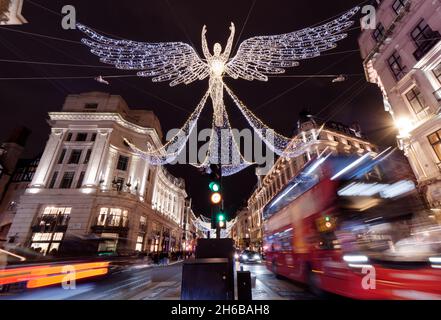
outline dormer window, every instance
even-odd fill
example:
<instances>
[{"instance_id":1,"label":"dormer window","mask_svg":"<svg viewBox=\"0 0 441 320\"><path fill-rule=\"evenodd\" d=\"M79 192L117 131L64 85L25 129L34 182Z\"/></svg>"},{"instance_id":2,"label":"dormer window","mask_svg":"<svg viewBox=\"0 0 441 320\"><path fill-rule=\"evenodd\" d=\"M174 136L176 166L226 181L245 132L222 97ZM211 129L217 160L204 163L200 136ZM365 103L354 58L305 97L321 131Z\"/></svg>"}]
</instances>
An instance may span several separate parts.
<instances>
[{"instance_id":1,"label":"dormer window","mask_svg":"<svg viewBox=\"0 0 441 320\"><path fill-rule=\"evenodd\" d=\"M84 111L89 112L96 112L98 108L98 103L86 103L84 109Z\"/></svg>"}]
</instances>

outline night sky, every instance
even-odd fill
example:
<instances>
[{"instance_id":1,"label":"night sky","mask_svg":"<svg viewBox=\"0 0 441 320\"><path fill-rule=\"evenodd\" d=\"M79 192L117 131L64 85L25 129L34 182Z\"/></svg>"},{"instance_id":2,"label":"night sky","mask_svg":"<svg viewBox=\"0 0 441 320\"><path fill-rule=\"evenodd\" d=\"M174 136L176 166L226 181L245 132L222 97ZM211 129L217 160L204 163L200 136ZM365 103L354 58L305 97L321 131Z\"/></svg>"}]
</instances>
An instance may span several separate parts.
<instances>
[{"instance_id":1,"label":"night sky","mask_svg":"<svg viewBox=\"0 0 441 320\"><path fill-rule=\"evenodd\" d=\"M20 26L0 27L0 59L36 61L103 66L88 50L84 45L12 32L7 29L37 33L79 42L83 35L77 30L62 30L61 22L61 8L68 3L75 6L79 22L116 37L148 42L181 41L191 43L202 56L200 34L203 24L207 25L210 50L215 41L224 45L229 35L229 25L232 20L236 25L236 41L243 28L240 39L244 40L252 36L278 34L294 31L320 22L341 13L362 2L353 0L239 0L208 1L204 0L128 0L124 1L104 0L83 1L25 0L23 14L30 24ZM285 135L292 135L296 127L298 114L303 108L319 114L322 119L340 121L348 124L358 121L366 135L380 146L394 145L394 131L389 115L384 111L380 92L377 87L365 82L360 54L352 51L358 49L357 41L359 29L349 31L349 37L328 55L310 60L302 61L300 66L289 70L286 75L329 74L351 74L347 82L333 84L329 78L271 78L269 83L227 79L227 83L246 104L252 110L270 126ZM153 110L160 120L164 132L181 126L197 104L207 88L207 80L171 88L165 83L156 84L145 78L134 77L109 79L111 85L107 86L92 80L97 75L119 75L132 73L110 68L88 67L72 67L0 62L0 78L19 77L76 77L89 76L89 79L49 80L0 80L0 141L4 140L14 127L23 125L33 130L24 156L32 157L42 152L49 133L46 113L60 110L66 95L92 91L102 91L120 95L125 99L130 107ZM224 179L225 204L229 215L233 216L237 208L244 204L256 185L255 168L251 167L235 176ZM168 168L174 175L182 177L187 181L187 190L192 199L196 214L208 214L208 178L200 174L196 168L180 165ZM233 126L241 129L247 126L229 99L225 99ZM211 111L208 107L198 127L209 127ZM37 5L43 6L51 10L45 10Z\"/></svg>"}]
</instances>

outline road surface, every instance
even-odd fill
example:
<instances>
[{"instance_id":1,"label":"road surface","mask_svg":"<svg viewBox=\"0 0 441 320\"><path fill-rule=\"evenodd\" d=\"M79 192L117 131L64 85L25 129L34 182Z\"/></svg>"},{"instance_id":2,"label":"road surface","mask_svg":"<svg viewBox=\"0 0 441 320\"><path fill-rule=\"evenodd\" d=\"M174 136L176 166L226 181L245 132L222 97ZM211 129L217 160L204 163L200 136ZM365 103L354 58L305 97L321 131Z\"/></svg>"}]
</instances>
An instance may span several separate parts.
<instances>
[{"instance_id":1,"label":"road surface","mask_svg":"<svg viewBox=\"0 0 441 320\"><path fill-rule=\"evenodd\" d=\"M112 274L102 279L84 283L77 283L74 289L64 289L59 286L55 287L30 290L20 294L0 295L0 299L15 300L19 299L46 300L179 300L181 287L182 263L176 263L168 266L154 266L143 264L131 266L118 273ZM252 275L253 291L253 300L295 300L314 299L314 296L307 292L304 287L284 279L277 279L263 264L243 265L237 263L236 267L238 271L242 265L244 271L250 271Z\"/></svg>"}]
</instances>

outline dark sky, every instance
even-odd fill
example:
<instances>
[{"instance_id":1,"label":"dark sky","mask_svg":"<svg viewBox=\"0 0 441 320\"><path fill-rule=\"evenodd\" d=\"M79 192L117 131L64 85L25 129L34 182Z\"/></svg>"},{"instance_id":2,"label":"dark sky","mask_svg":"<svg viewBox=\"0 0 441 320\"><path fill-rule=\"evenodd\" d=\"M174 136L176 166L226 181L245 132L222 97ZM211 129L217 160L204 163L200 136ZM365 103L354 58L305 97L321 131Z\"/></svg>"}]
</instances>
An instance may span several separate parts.
<instances>
[{"instance_id":1,"label":"dark sky","mask_svg":"<svg viewBox=\"0 0 441 320\"><path fill-rule=\"evenodd\" d=\"M6 29L18 30L78 41L83 35L77 30L62 30L61 25L61 8L68 3L75 6L79 22L118 37L147 42L180 41L192 43L200 54L200 35L203 24L207 25L210 48L214 42L225 43L229 33L230 20L236 23L236 42L248 15L249 19L239 39L243 40L258 35L279 34L294 31L320 22L351 8L363 0L256 0L252 11L253 0L226 0L218 1L196 0L134 0L118 1L110 0L76 1L35 0L25 1L23 14L29 22L26 26L0 27L0 59L7 59L75 64L100 65L99 61L82 45L13 32ZM92 79L97 75L117 75L129 73L109 68L70 67L0 62L0 78L13 77L63 77L90 76L90 79L62 80L0 80L0 141L4 140L14 127L24 124L33 131L27 146L26 156L30 157L42 152L48 136L47 112L60 110L66 95L90 91L102 91L120 95L126 100L130 107L154 110L161 122L164 132L172 128L180 127L192 111L207 88L207 81L171 88L166 83L156 84L145 78L129 78L111 79L111 86L99 84ZM282 134L291 135L295 129L298 113L303 109L307 108L316 113L328 106L320 116L325 119L339 121L349 124L357 120L370 139L381 146L394 144L394 134L388 114L383 109L381 95L376 86L365 82L361 59L358 52L329 55L301 62L300 67L289 70L287 75L324 74L353 74L347 82L334 84L327 78L314 78L307 81L303 78L273 78L267 83L227 79L228 84L243 101L264 121ZM229 214L233 215L236 208L245 202L256 184L253 166L235 176L225 179L225 204ZM201 175L192 167L180 165L169 168L172 173L186 179L188 191L193 200L196 213L206 213L208 205L207 177ZM334 52L343 52L357 49L358 30L350 30L348 39L342 41ZM227 106L233 126L243 129L246 125L227 98ZM199 127L208 126L210 114L206 114ZM53 13L37 5L49 8Z\"/></svg>"}]
</instances>

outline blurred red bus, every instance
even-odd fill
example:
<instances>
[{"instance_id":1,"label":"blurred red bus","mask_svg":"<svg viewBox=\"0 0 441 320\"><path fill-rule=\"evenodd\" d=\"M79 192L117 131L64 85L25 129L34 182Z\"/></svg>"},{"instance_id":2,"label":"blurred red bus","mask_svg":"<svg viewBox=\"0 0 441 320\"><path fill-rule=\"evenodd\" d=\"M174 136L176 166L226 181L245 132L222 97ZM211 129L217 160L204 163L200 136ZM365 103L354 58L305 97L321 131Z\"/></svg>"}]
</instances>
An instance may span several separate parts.
<instances>
[{"instance_id":1,"label":"blurred red bus","mask_svg":"<svg viewBox=\"0 0 441 320\"><path fill-rule=\"evenodd\" d=\"M264 246L267 268L276 274L308 285L315 294L328 292L356 299L441 299L441 229L434 212L427 209L416 191L414 183L403 174L403 169L397 166L391 153L375 157L370 154L359 157L329 156L316 159L307 164L299 174L282 190L272 200L264 209Z\"/></svg>"}]
</instances>

